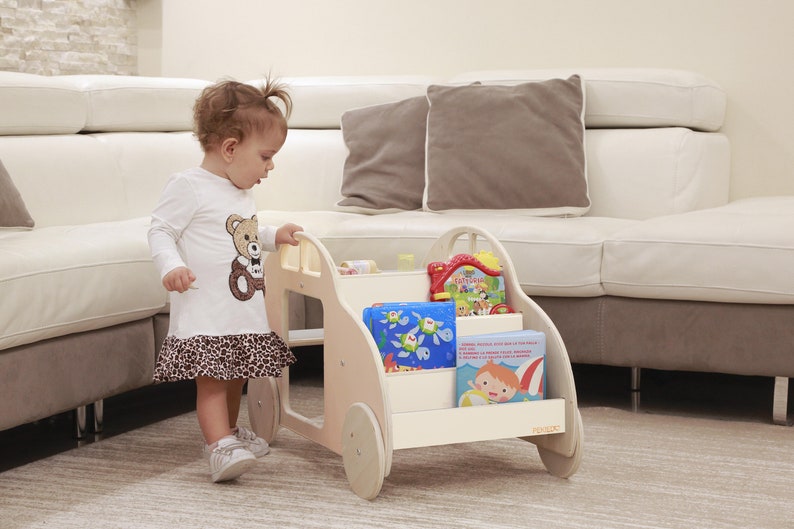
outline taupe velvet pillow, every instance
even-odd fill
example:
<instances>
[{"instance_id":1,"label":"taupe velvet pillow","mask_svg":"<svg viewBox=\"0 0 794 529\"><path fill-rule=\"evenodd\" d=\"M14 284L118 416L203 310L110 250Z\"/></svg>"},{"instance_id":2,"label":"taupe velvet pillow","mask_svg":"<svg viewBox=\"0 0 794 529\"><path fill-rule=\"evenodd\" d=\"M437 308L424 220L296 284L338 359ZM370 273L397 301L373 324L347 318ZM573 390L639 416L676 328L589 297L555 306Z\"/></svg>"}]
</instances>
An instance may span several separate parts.
<instances>
[{"instance_id":1,"label":"taupe velvet pillow","mask_svg":"<svg viewBox=\"0 0 794 529\"><path fill-rule=\"evenodd\" d=\"M583 84L579 76L575 75L566 80L556 79L513 86L473 85L456 87L433 85L428 88L429 110L427 127L426 180L423 207L429 211L494 210L504 213L544 216L577 216L586 213L590 206L588 191L584 139L584 118L585 102Z\"/></svg>"},{"instance_id":2,"label":"taupe velvet pillow","mask_svg":"<svg viewBox=\"0 0 794 529\"><path fill-rule=\"evenodd\" d=\"M344 209L367 213L385 213L403 210L416 210L422 208L422 200L425 183L425 143L428 106L426 97L420 96L392 103L377 105L348 111L343 114L341 120L343 137L349 152L344 165L341 192L344 198L336 203Z\"/></svg>"},{"instance_id":3,"label":"taupe velvet pillow","mask_svg":"<svg viewBox=\"0 0 794 529\"><path fill-rule=\"evenodd\" d=\"M0 160L0 227L31 228L34 226L34 221L30 215L19 192L2 162Z\"/></svg>"}]
</instances>

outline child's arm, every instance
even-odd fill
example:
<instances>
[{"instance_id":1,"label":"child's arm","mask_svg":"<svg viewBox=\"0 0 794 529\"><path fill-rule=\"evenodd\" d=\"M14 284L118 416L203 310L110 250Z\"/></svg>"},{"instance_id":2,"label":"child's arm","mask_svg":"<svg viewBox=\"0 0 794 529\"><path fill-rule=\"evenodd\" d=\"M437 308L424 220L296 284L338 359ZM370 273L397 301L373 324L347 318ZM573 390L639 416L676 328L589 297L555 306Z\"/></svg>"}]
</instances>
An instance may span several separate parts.
<instances>
[{"instance_id":1,"label":"child's arm","mask_svg":"<svg viewBox=\"0 0 794 529\"><path fill-rule=\"evenodd\" d=\"M264 251L272 252L277 250L279 245L284 243L297 246L298 242L293 235L298 231L303 231L303 227L292 223L287 223L277 228L274 226L260 226L259 235Z\"/></svg>"},{"instance_id":2,"label":"child's arm","mask_svg":"<svg viewBox=\"0 0 794 529\"><path fill-rule=\"evenodd\" d=\"M192 191L186 181L180 178L173 178L168 181L158 204L152 214L151 225L148 232L148 240L154 263L167 290L172 291L184 292L195 277L187 268L186 264L178 251L176 242L184 229L189 223L195 211L196 203ZM181 286L188 278L190 282ZM181 268L182 272L174 273ZM171 273L175 274L166 280Z\"/></svg>"}]
</instances>

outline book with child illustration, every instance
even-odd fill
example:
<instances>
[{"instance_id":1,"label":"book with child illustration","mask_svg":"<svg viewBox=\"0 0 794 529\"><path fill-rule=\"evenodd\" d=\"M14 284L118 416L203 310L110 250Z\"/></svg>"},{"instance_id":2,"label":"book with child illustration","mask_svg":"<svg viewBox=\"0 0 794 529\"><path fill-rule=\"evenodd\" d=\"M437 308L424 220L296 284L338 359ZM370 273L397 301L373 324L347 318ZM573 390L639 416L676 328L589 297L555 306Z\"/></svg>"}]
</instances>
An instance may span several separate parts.
<instances>
[{"instance_id":1,"label":"book with child illustration","mask_svg":"<svg viewBox=\"0 0 794 529\"><path fill-rule=\"evenodd\" d=\"M469 406L544 399L545 390L545 354L546 338L544 333L532 330L524 330L500 333L486 334L459 337L457 341L456 394L458 405L462 407Z\"/></svg>"},{"instance_id":2,"label":"book with child illustration","mask_svg":"<svg viewBox=\"0 0 794 529\"><path fill-rule=\"evenodd\" d=\"M376 304L363 310L363 319L372 334L382 358L386 372L392 372L422 369L447 368L455 366L456 331L455 318L455 304L450 302L396 302Z\"/></svg>"}]
</instances>

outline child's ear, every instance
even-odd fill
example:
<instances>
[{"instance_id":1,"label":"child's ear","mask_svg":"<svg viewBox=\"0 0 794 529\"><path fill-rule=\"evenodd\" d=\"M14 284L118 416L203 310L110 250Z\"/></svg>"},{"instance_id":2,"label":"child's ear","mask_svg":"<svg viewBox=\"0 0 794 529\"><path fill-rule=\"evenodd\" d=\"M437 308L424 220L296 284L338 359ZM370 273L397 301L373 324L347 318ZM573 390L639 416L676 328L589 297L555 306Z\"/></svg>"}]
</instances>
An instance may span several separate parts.
<instances>
[{"instance_id":1,"label":"child's ear","mask_svg":"<svg viewBox=\"0 0 794 529\"><path fill-rule=\"evenodd\" d=\"M221 144L220 149L221 154L226 162L231 162L233 158L234 153L239 142L236 138L231 137L224 139Z\"/></svg>"}]
</instances>

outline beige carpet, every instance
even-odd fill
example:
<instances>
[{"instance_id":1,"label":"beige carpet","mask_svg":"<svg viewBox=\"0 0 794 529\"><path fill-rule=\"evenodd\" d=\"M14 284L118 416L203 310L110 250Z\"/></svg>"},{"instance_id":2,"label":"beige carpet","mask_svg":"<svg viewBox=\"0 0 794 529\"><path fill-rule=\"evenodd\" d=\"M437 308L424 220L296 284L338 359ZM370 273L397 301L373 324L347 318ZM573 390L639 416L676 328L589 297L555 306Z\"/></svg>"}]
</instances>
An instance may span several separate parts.
<instances>
[{"instance_id":1,"label":"beige carpet","mask_svg":"<svg viewBox=\"0 0 794 529\"><path fill-rule=\"evenodd\" d=\"M282 428L264 462L235 482L214 485L209 482L194 412L190 413L0 473L0 528L34 528L398 528L744 528L794 528L794 429L766 424L632 413L608 408L584 408L585 452L580 472L565 481L547 474L533 445L516 439L395 451L392 469L376 501L361 500L349 489L340 456ZM317 387L293 388L292 402L304 413L319 404L322 392Z\"/></svg>"}]
</instances>

